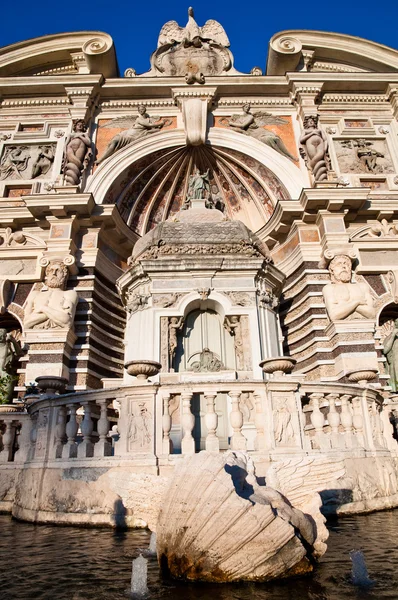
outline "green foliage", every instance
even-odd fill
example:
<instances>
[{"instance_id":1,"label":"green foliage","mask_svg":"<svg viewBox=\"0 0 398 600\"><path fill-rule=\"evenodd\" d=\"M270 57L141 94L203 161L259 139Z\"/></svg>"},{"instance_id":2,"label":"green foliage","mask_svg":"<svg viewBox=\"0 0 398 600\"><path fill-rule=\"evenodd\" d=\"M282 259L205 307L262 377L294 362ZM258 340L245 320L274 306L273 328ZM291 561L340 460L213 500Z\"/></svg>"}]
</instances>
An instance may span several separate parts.
<instances>
[{"instance_id":1,"label":"green foliage","mask_svg":"<svg viewBox=\"0 0 398 600\"><path fill-rule=\"evenodd\" d=\"M12 392L15 384L17 380L16 376L10 374L0 377L0 404L6 404L11 402L12 396Z\"/></svg>"}]
</instances>

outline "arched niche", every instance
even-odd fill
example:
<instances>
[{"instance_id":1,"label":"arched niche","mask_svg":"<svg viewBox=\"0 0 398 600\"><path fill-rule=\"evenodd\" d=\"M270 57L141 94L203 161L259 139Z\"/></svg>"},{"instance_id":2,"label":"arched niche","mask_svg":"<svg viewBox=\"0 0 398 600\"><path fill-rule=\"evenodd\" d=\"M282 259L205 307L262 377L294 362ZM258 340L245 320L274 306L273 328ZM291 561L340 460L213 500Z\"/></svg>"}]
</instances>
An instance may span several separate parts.
<instances>
[{"instance_id":1,"label":"arched niche","mask_svg":"<svg viewBox=\"0 0 398 600\"><path fill-rule=\"evenodd\" d=\"M189 177L197 167L203 172L209 169L213 199L220 200L225 206L225 212L229 218L241 220L253 231L259 230L268 222L278 201L298 197L302 189L308 182L298 167L291 161L257 140L225 129L211 128L207 145L193 148L186 146L184 132L178 129L150 135L119 151L102 163L88 181L87 192L91 192L97 204L116 203L123 219L136 234L143 235L159 223L171 217L181 209L187 193Z\"/></svg>"},{"instance_id":2,"label":"arched niche","mask_svg":"<svg viewBox=\"0 0 398 600\"><path fill-rule=\"evenodd\" d=\"M234 341L224 326L224 319L220 313L211 308L195 308L187 314L181 331L178 335L178 340L174 365L175 372L191 371L196 372L217 372L227 370L236 370L236 361Z\"/></svg>"}]
</instances>

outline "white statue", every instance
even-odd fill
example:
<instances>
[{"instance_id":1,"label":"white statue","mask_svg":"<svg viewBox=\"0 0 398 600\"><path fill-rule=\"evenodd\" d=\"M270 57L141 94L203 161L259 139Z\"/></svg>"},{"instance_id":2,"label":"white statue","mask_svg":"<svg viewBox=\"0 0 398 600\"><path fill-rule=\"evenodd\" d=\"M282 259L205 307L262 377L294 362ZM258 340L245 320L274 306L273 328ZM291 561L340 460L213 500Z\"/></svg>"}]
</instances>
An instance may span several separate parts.
<instances>
[{"instance_id":1,"label":"white statue","mask_svg":"<svg viewBox=\"0 0 398 600\"><path fill-rule=\"evenodd\" d=\"M327 311L331 321L345 319L350 316L353 318L359 318L374 319L376 314L374 302L367 285L363 283L351 283L352 271L352 265L350 257L346 255L341 254L335 256L331 261L329 265L329 270L331 279L331 283L326 285L323 289L323 294Z\"/></svg>"},{"instance_id":2,"label":"white statue","mask_svg":"<svg viewBox=\"0 0 398 600\"><path fill-rule=\"evenodd\" d=\"M25 310L25 317L24 324L26 329L39 329L70 328L73 323L78 297L76 291L65 291L65 288L68 276L68 267L61 261L53 261L46 267L45 282L40 290L34 290L29 294Z\"/></svg>"},{"instance_id":3,"label":"white statue","mask_svg":"<svg viewBox=\"0 0 398 600\"><path fill-rule=\"evenodd\" d=\"M227 48L230 44L227 36L222 26L216 20L208 20L203 27L199 27L195 21L193 8L189 6L188 13L188 21L186 27L180 27L176 21L168 21L162 28L159 35L158 44L158 48L167 45L171 45L177 43L183 43L185 47L193 46L196 47L201 47L203 42L208 43L214 43Z\"/></svg>"}]
</instances>

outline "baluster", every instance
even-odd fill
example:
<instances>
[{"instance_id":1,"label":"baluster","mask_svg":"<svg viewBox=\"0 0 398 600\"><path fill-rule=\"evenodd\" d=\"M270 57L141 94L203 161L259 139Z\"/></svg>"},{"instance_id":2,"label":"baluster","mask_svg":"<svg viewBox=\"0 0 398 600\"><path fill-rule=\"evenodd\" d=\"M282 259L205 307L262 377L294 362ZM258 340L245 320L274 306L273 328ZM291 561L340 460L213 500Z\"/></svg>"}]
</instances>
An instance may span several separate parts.
<instances>
[{"instance_id":1,"label":"baluster","mask_svg":"<svg viewBox=\"0 0 398 600\"><path fill-rule=\"evenodd\" d=\"M352 398L353 414L353 425L356 438L357 442L359 446L364 447L364 438L363 423L364 423L363 419L361 403L361 396L356 396Z\"/></svg>"},{"instance_id":2,"label":"baluster","mask_svg":"<svg viewBox=\"0 0 398 600\"><path fill-rule=\"evenodd\" d=\"M340 417L341 423L344 429L344 439L346 448L352 448L353 446L352 432L353 424L353 418L349 401L352 395L345 394L340 397L341 405L341 413Z\"/></svg>"},{"instance_id":3,"label":"baluster","mask_svg":"<svg viewBox=\"0 0 398 600\"><path fill-rule=\"evenodd\" d=\"M241 429L243 425L243 414L239 407L239 403L241 392L232 391L228 394L231 399L232 409L230 415L230 423L232 427L233 431L233 435L231 436L230 445L231 449L236 450L246 450L246 439L242 433Z\"/></svg>"},{"instance_id":4,"label":"baluster","mask_svg":"<svg viewBox=\"0 0 398 600\"><path fill-rule=\"evenodd\" d=\"M37 438L37 428L38 412L37 412L31 417L32 421L32 426L30 432L30 447L28 453L28 460L33 460L35 453L35 449Z\"/></svg>"},{"instance_id":5,"label":"baluster","mask_svg":"<svg viewBox=\"0 0 398 600\"><path fill-rule=\"evenodd\" d=\"M11 420L5 421L6 427L2 440L3 444L3 450L0 454L0 462L4 463L12 460L12 447L14 439L14 428L13 424Z\"/></svg>"},{"instance_id":6,"label":"baluster","mask_svg":"<svg viewBox=\"0 0 398 600\"><path fill-rule=\"evenodd\" d=\"M173 446L172 441L170 437L170 433L172 424L172 421L170 413L170 408L169 404L170 402L171 394L167 393L163 393L163 404L162 427L163 434L162 445L162 454L166 455L171 454L173 450Z\"/></svg>"},{"instance_id":7,"label":"baluster","mask_svg":"<svg viewBox=\"0 0 398 600\"><path fill-rule=\"evenodd\" d=\"M66 407L61 405L58 409L57 420L55 431L55 458L62 458L63 447L66 441Z\"/></svg>"},{"instance_id":8,"label":"baluster","mask_svg":"<svg viewBox=\"0 0 398 600\"><path fill-rule=\"evenodd\" d=\"M333 393L327 395L327 400L329 404L329 410L327 418L331 431L330 437L331 439L331 444L334 449L340 447L342 441L339 434L340 416L336 409L336 402L340 395Z\"/></svg>"},{"instance_id":9,"label":"baluster","mask_svg":"<svg viewBox=\"0 0 398 600\"><path fill-rule=\"evenodd\" d=\"M70 416L69 420L66 425L67 442L64 447L63 452L63 458L77 458L77 447L76 438L78 430L78 425L77 418L76 414L78 406L77 404L68 404L67 407L70 412Z\"/></svg>"},{"instance_id":10,"label":"baluster","mask_svg":"<svg viewBox=\"0 0 398 600\"><path fill-rule=\"evenodd\" d=\"M182 426L184 435L181 442L181 450L182 454L191 454L195 453L195 441L192 435L193 430L195 422L195 418L191 411L191 401L194 393L189 392L181 394L182 404Z\"/></svg>"},{"instance_id":11,"label":"baluster","mask_svg":"<svg viewBox=\"0 0 398 600\"><path fill-rule=\"evenodd\" d=\"M83 436L83 441L79 444L78 449L78 455L80 458L93 457L94 453L94 445L92 441L92 436L94 424L93 424L91 403L88 401L83 401L82 405L84 409L84 417L81 423L81 432Z\"/></svg>"},{"instance_id":12,"label":"baluster","mask_svg":"<svg viewBox=\"0 0 398 600\"><path fill-rule=\"evenodd\" d=\"M97 403L100 407L100 417L97 423L97 429L99 437L98 442L94 446L94 456L99 457L108 456L112 456L112 445L109 439L109 430L110 426L108 418L108 406L109 400L106 398L97 399Z\"/></svg>"},{"instance_id":13,"label":"baluster","mask_svg":"<svg viewBox=\"0 0 398 600\"><path fill-rule=\"evenodd\" d=\"M216 433L217 428L218 424L218 416L215 409L215 401L217 394L215 393L205 393L204 396L206 403L206 407L207 409L205 417L205 422L208 432L205 443L205 447L207 451L219 452L219 440Z\"/></svg>"},{"instance_id":14,"label":"baluster","mask_svg":"<svg viewBox=\"0 0 398 600\"><path fill-rule=\"evenodd\" d=\"M311 422L315 430L315 437L320 449L324 449L326 445L326 441L324 431L323 433L323 428L325 424L325 418L323 414L320 409L320 402L324 397L324 395L319 393L314 393L310 395L312 410L310 417Z\"/></svg>"},{"instance_id":15,"label":"baluster","mask_svg":"<svg viewBox=\"0 0 398 600\"><path fill-rule=\"evenodd\" d=\"M255 402L255 409L254 420L256 428L256 437L254 442L255 450L259 450L266 449L265 428L264 421L264 417L262 403L262 396L259 392L254 392L253 395Z\"/></svg>"},{"instance_id":16,"label":"baluster","mask_svg":"<svg viewBox=\"0 0 398 600\"><path fill-rule=\"evenodd\" d=\"M376 404L377 413L378 427L379 440L380 444L383 448L387 448L386 440L384 434L384 424L382 416L383 412L383 405Z\"/></svg>"},{"instance_id":17,"label":"baluster","mask_svg":"<svg viewBox=\"0 0 398 600\"><path fill-rule=\"evenodd\" d=\"M14 461L17 462L24 462L27 458L29 450L30 444L30 432L31 422L29 418L23 419L21 417L21 427L18 438L18 449L15 454Z\"/></svg>"}]
</instances>

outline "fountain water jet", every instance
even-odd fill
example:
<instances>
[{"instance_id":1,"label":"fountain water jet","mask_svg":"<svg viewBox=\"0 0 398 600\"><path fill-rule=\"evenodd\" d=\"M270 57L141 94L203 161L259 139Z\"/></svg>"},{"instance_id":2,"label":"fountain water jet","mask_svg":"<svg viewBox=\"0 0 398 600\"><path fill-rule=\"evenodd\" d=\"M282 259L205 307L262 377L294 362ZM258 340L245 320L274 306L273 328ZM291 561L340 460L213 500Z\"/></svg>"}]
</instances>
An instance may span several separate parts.
<instances>
[{"instance_id":1,"label":"fountain water jet","mask_svg":"<svg viewBox=\"0 0 398 600\"><path fill-rule=\"evenodd\" d=\"M362 552L357 550L353 550L349 553L352 564L352 569L351 573L352 577L352 583L357 586L371 586L375 584L375 582L369 578L368 570L367 569L364 556Z\"/></svg>"},{"instance_id":2,"label":"fountain water jet","mask_svg":"<svg viewBox=\"0 0 398 600\"><path fill-rule=\"evenodd\" d=\"M147 566L148 560L140 554L137 558L133 560L132 565L131 590L133 597L138 598L143 598L148 595L147 578Z\"/></svg>"}]
</instances>

